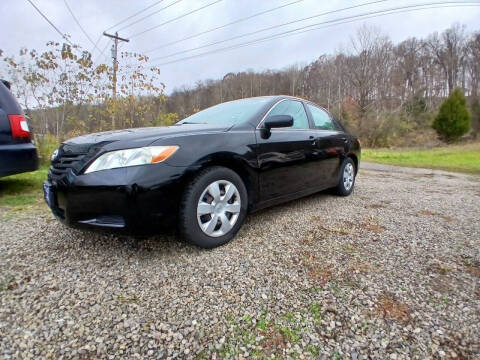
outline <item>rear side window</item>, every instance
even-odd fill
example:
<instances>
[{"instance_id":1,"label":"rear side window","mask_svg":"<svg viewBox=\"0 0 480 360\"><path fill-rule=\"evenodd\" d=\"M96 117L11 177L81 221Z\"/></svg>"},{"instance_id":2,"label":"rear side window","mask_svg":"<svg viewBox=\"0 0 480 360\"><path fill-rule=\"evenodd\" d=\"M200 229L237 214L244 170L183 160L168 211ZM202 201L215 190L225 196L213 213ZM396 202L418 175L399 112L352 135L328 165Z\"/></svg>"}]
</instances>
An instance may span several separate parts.
<instances>
[{"instance_id":1,"label":"rear side window","mask_svg":"<svg viewBox=\"0 0 480 360\"><path fill-rule=\"evenodd\" d=\"M286 100L279 103L270 111L269 115L291 115L293 118L293 126L290 128L299 129L309 129L309 124L307 116L304 108L302 103L298 101L292 100Z\"/></svg>"},{"instance_id":2,"label":"rear side window","mask_svg":"<svg viewBox=\"0 0 480 360\"><path fill-rule=\"evenodd\" d=\"M5 114L23 114L23 112L21 106L19 105L9 89L4 85L3 81L0 81L0 109L1 109L7 113Z\"/></svg>"},{"instance_id":3,"label":"rear side window","mask_svg":"<svg viewBox=\"0 0 480 360\"><path fill-rule=\"evenodd\" d=\"M320 108L312 105L311 104L307 104L307 106L312 116L315 128L321 130L336 130L335 125L334 125L330 116L327 112Z\"/></svg>"}]
</instances>

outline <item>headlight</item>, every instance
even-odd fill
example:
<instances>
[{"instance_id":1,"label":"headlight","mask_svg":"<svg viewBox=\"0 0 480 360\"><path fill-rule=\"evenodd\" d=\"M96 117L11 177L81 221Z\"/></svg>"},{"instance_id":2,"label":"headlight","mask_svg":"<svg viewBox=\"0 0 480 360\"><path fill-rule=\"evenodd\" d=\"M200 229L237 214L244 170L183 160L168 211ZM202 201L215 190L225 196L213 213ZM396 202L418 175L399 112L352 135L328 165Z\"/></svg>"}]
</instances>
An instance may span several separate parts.
<instances>
[{"instance_id":1,"label":"headlight","mask_svg":"<svg viewBox=\"0 0 480 360\"><path fill-rule=\"evenodd\" d=\"M136 148L107 152L99 157L86 169L85 173L89 173L102 170L148 164L158 163L164 161L172 155L178 150L179 146L152 146L148 147Z\"/></svg>"},{"instance_id":2,"label":"headlight","mask_svg":"<svg viewBox=\"0 0 480 360\"><path fill-rule=\"evenodd\" d=\"M51 161L54 161L58 155L59 153L59 149L57 149L52 153L51 157Z\"/></svg>"}]
</instances>

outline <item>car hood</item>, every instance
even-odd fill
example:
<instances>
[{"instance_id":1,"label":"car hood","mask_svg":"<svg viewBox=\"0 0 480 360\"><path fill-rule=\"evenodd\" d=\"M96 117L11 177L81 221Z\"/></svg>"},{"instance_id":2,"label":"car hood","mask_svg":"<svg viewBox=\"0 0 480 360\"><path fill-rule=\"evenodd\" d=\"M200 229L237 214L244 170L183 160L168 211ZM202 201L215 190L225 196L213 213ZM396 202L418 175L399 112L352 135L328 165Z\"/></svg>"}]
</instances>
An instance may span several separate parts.
<instances>
[{"instance_id":1,"label":"car hood","mask_svg":"<svg viewBox=\"0 0 480 360\"><path fill-rule=\"evenodd\" d=\"M172 137L193 135L198 134L216 132L224 132L229 130L232 126L218 126L207 124L181 124L172 126L160 127L154 127L136 128L95 133L90 134L77 137L64 142L65 145L74 147L79 146L85 148L90 146L99 145L103 147L107 147L111 150L118 148L127 148L132 147L147 146L159 139Z\"/></svg>"}]
</instances>

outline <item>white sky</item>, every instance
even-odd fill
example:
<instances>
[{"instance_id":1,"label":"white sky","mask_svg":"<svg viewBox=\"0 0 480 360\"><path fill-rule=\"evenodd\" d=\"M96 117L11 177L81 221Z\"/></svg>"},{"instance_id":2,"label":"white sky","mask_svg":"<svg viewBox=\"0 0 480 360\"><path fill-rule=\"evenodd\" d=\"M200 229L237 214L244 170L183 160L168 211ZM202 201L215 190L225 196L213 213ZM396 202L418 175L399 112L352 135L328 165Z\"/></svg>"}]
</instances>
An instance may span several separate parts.
<instances>
[{"instance_id":1,"label":"white sky","mask_svg":"<svg viewBox=\"0 0 480 360\"><path fill-rule=\"evenodd\" d=\"M196 81L209 78L222 78L226 73L248 70L279 69L295 63L309 63L325 53L331 54L343 44L347 44L350 37L362 23L376 25L396 43L412 36L422 38L435 31L441 31L456 22L467 25L467 31L480 31L480 7L458 7L426 10L385 16L331 27L207 56L197 58L160 67L162 72L161 80L166 84L166 92L170 93L175 87L194 85ZM223 0L202 10L154 30L133 38L121 50L144 52L163 44L290 2L295 0ZM364 3L369 0L304 0L273 12L148 54L151 59L256 30L337 9ZM0 0L0 12L2 16L0 27L1 40L0 47L7 55L16 54L21 47L43 49L46 42L50 40L62 41L60 37L26 0ZM89 36L95 41L103 31L121 20L159 0L66 0ZM366 12L413 4L437 2L442 0L391 0L338 13L327 15L225 43L168 59L174 59L240 43L311 24ZM63 0L32 0L49 19L64 33L71 35L72 42L77 43L89 50L93 47L70 15ZM184 0L120 32L120 36L127 37L210 3L215 0ZM178 0L165 0L149 10L119 26L121 27ZM98 46L102 50L109 40L103 36ZM104 53L110 63L110 43ZM94 60L100 51L94 50Z\"/></svg>"}]
</instances>

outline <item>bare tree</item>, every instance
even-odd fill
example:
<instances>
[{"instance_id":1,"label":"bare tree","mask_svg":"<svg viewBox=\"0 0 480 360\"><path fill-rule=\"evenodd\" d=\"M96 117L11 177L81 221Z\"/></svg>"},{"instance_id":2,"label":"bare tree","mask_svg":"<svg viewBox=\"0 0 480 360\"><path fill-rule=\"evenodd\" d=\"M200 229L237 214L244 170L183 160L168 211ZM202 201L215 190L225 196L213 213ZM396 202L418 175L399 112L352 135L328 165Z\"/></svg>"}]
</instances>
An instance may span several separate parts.
<instances>
[{"instance_id":1,"label":"bare tree","mask_svg":"<svg viewBox=\"0 0 480 360\"><path fill-rule=\"evenodd\" d=\"M437 63L440 66L444 73L448 95L452 92L455 87L459 85L458 77L459 77L461 66L464 66L464 62L467 54L466 49L466 44L465 27L458 24L456 24L446 30L441 34L435 33L429 37L428 42Z\"/></svg>"}]
</instances>

